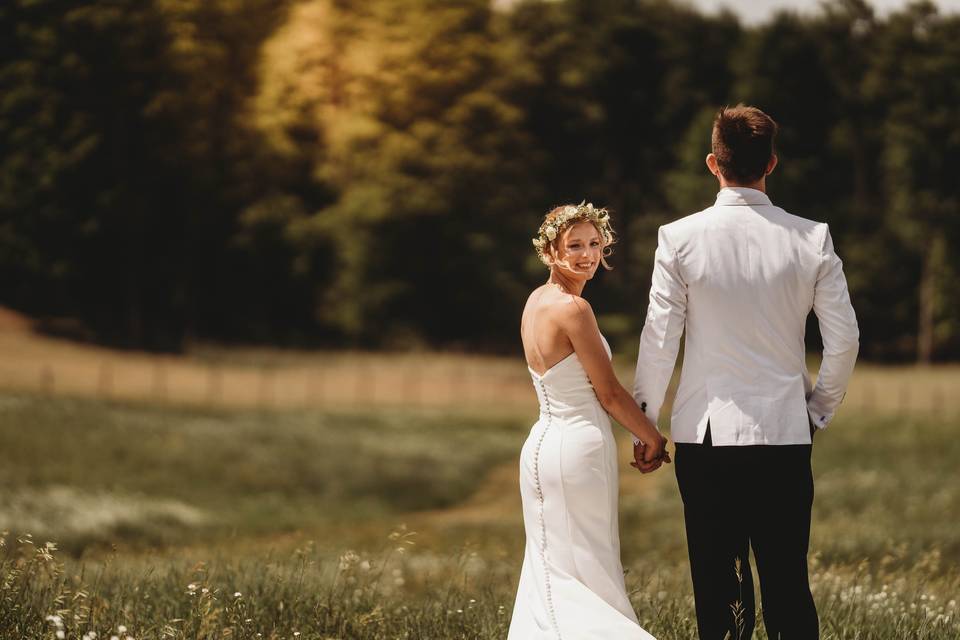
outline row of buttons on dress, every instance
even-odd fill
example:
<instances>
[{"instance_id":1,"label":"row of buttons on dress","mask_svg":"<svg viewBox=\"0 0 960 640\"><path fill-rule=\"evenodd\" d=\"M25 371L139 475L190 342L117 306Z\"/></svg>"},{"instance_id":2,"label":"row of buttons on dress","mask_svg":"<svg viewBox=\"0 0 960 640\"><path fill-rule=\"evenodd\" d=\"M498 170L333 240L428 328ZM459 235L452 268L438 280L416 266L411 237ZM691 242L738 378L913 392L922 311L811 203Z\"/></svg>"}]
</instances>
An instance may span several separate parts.
<instances>
[{"instance_id":1,"label":"row of buttons on dress","mask_svg":"<svg viewBox=\"0 0 960 640\"><path fill-rule=\"evenodd\" d=\"M544 408L547 415L547 421L538 439L534 454L534 477L536 488L538 504L538 512L541 536L540 553L544 568L545 588L548 612L551 622L559 640L560 634L552 598L549 570L546 554L547 543L546 528L544 517L544 499L540 477L539 455L546 433L552 425L552 416L549 399L543 381L538 380L544 403Z\"/></svg>"}]
</instances>

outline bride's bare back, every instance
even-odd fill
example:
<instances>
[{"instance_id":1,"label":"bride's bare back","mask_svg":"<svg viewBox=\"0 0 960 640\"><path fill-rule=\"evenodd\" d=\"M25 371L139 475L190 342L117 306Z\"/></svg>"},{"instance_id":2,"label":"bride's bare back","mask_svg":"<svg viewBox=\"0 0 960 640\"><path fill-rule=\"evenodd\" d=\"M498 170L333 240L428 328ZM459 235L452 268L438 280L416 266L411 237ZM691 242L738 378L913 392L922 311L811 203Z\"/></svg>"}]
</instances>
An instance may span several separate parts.
<instances>
[{"instance_id":1,"label":"bride's bare back","mask_svg":"<svg viewBox=\"0 0 960 640\"><path fill-rule=\"evenodd\" d=\"M576 297L564 292L552 284L545 284L534 290L528 298L521 319L521 334L526 360L531 369L541 375L574 352L574 347L569 337L560 325L560 315L565 305L575 304Z\"/></svg>"}]
</instances>

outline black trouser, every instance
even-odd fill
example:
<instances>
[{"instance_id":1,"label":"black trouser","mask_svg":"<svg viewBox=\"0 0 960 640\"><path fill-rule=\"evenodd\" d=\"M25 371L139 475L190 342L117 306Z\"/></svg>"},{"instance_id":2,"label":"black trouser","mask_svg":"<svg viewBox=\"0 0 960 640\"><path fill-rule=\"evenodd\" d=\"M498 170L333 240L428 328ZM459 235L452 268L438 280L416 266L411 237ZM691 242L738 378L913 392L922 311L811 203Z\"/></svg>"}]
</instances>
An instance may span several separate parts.
<instances>
[{"instance_id":1,"label":"black trouser","mask_svg":"<svg viewBox=\"0 0 960 640\"><path fill-rule=\"evenodd\" d=\"M704 444L676 443L675 468L683 504L700 640L724 640L729 632L731 640L750 640L755 624L755 604L748 550L752 545L759 575L764 624L771 640L814 640L819 638L818 617L809 586L807 561L813 493L813 482L810 461L812 445L712 446L709 426ZM734 567L739 558L739 573Z\"/></svg>"}]
</instances>

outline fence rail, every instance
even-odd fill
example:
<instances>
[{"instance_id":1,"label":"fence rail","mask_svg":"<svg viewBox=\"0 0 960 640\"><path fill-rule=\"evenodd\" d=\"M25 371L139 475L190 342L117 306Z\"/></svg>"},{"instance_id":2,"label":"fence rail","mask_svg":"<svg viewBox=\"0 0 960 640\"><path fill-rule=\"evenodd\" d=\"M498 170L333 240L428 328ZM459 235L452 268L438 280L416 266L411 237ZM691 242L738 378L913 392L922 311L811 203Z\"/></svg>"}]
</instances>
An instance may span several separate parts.
<instances>
[{"instance_id":1,"label":"fence rail","mask_svg":"<svg viewBox=\"0 0 960 640\"><path fill-rule=\"evenodd\" d=\"M0 363L0 389L164 403L269 409L374 407L381 406L427 407L487 410L532 408L536 402L529 376L522 364L508 359L436 354L427 356L364 355L323 358L315 362L262 366L204 362L190 358L123 354L96 358L34 360L6 358ZM960 414L960 366L927 367L882 367L862 364L853 375L842 411L953 416ZM627 385L633 373L625 368L617 372Z\"/></svg>"}]
</instances>

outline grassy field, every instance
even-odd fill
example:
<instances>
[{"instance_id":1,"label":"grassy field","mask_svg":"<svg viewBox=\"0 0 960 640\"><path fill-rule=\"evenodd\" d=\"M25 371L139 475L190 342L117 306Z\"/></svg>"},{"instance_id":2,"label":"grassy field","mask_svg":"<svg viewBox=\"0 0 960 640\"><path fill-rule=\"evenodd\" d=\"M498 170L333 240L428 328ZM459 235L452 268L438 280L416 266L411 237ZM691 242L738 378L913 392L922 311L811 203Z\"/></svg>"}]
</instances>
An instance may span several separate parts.
<instances>
[{"instance_id":1,"label":"grassy field","mask_svg":"<svg viewBox=\"0 0 960 640\"><path fill-rule=\"evenodd\" d=\"M335 354L205 348L177 357L113 351L38 334L26 319L0 309L0 639L102 638L385 640L499 639L506 636L523 548L516 457L537 409L527 373L518 359L442 354ZM816 491L810 568L825 639L960 639L960 529L960 440L960 367L902 368L859 366L839 418L814 446ZM621 439L621 549L634 605L644 626L660 639L693 639L695 627L680 503L672 468L645 477L629 467L629 441ZM626 353L615 360L624 380L632 377L632 354ZM760 508L747 502L731 503L730 509Z\"/></svg>"},{"instance_id":2,"label":"grassy field","mask_svg":"<svg viewBox=\"0 0 960 640\"><path fill-rule=\"evenodd\" d=\"M515 458L534 415L528 412L508 417L433 410L359 411L206 409L147 405L9 392L0 396L0 529L7 529L0 552L0 638L54 638L60 624L66 637L79 639L92 630L101 638L296 638L329 639L505 638L523 547ZM849 412L817 438L814 457L817 492L812 543L812 579L826 639L960 638L956 601L960 595L960 487L956 472L960 451L955 420ZM627 466L628 442L622 438L622 551L633 602L645 627L661 640L695 637L681 508L672 469L644 477ZM732 509L757 508L747 503L730 505Z\"/></svg>"}]
</instances>

